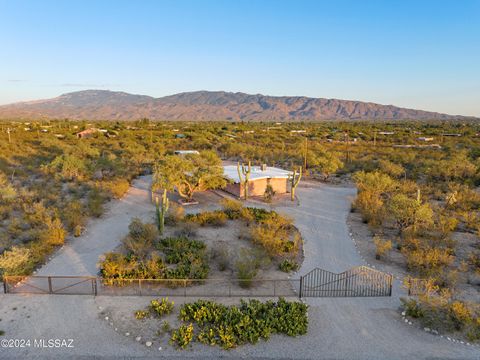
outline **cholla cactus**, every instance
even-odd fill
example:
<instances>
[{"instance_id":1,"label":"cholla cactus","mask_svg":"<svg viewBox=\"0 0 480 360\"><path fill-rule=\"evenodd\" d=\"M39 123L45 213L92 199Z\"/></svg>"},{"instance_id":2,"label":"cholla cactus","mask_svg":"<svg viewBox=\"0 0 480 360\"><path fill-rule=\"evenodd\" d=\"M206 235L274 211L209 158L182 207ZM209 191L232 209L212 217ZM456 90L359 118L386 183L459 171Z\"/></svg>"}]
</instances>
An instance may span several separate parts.
<instances>
[{"instance_id":1,"label":"cholla cactus","mask_svg":"<svg viewBox=\"0 0 480 360\"><path fill-rule=\"evenodd\" d=\"M167 196L167 190L165 189L162 196L162 201L161 206L160 206L158 197L155 198L156 206L156 212L158 224L158 228L160 235L162 235L164 230L165 216L169 208L169 200Z\"/></svg>"},{"instance_id":2,"label":"cholla cactus","mask_svg":"<svg viewBox=\"0 0 480 360\"><path fill-rule=\"evenodd\" d=\"M294 170L292 175L290 176L291 186L291 201L294 201L295 197L295 191L301 179L302 175L302 169L303 168L299 167L298 174L296 169Z\"/></svg>"},{"instance_id":3,"label":"cholla cactus","mask_svg":"<svg viewBox=\"0 0 480 360\"><path fill-rule=\"evenodd\" d=\"M251 162L249 161L247 166L244 164L237 163L237 169L240 182L240 184L243 184L244 190L244 197L246 201L248 197L248 184L251 172ZM242 179L242 175L243 173L243 177Z\"/></svg>"}]
</instances>

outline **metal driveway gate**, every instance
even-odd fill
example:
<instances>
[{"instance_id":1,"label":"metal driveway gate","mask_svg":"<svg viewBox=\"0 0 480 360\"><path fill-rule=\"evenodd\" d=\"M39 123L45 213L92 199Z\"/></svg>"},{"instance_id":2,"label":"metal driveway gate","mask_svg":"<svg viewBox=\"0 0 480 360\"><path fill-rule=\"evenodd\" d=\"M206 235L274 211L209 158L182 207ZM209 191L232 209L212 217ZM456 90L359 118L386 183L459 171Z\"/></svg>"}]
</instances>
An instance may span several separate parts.
<instances>
[{"instance_id":1,"label":"metal driveway gate","mask_svg":"<svg viewBox=\"0 0 480 360\"><path fill-rule=\"evenodd\" d=\"M53 294L74 295L97 295L97 285L95 277L87 276L4 276L4 292L7 293Z\"/></svg>"},{"instance_id":2,"label":"metal driveway gate","mask_svg":"<svg viewBox=\"0 0 480 360\"><path fill-rule=\"evenodd\" d=\"M300 284L300 297L364 297L391 296L392 292L392 275L364 266L358 266L341 273L335 273L318 268L313 270L301 277Z\"/></svg>"}]
</instances>

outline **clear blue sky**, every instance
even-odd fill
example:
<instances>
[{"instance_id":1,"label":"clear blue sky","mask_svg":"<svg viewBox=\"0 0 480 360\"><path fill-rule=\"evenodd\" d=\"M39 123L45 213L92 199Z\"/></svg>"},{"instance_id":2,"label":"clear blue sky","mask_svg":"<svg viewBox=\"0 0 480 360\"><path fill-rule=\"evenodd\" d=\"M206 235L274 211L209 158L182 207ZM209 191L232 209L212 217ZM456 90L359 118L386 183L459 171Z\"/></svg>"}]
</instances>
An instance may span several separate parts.
<instances>
[{"instance_id":1,"label":"clear blue sky","mask_svg":"<svg viewBox=\"0 0 480 360\"><path fill-rule=\"evenodd\" d=\"M480 116L480 0L429 1L425 0L283 1L242 0L192 1L172 0L168 1L44 0L40 1L0 0L0 104L17 101L53 97L62 93L92 88L118 90L155 96L195 90L220 90L277 95L301 95L369 101L450 113Z\"/></svg>"}]
</instances>

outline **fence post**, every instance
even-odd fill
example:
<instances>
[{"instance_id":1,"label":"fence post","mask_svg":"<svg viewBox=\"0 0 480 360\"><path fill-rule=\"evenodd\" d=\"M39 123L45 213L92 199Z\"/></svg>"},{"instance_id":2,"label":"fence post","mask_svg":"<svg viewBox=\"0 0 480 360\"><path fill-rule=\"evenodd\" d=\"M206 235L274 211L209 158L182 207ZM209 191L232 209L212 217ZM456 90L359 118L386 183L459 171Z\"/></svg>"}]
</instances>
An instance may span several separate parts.
<instances>
[{"instance_id":1,"label":"fence post","mask_svg":"<svg viewBox=\"0 0 480 360\"><path fill-rule=\"evenodd\" d=\"M94 296L97 296L97 278L95 278L93 279L94 289Z\"/></svg>"},{"instance_id":2,"label":"fence post","mask_svg":"<svg viewBox=\"0 0 480 360\"><path fill-rule=\"evenodd\" d=\"M48 279L49 293L51 294L53 293L52 288L52 283L51 278L49 275Z\"/></svg>"},{"instance_id":3,"label":"fence post","mask_svg":"<svg viewBox=\"0 0 480 360\"><path fill-rule=\"evenodd\" d=\"M8 293L7 286L7 280L4 276L3 281L4 293L6 294Z\"/></svg>"},{"instance_id":4,"label":"fence post","mask_svg":"<svg viewBox=\"0 0 480 360\"><path fill-rule=\"evenodd\" d=\"M184 280L184 297L186 297L187 282L187 280Z\"/></svg>"},{"instance_id":5,"label":"fence post","mask_svg":"<svg viewBox=\"0 0 480 360\"><path fill-rule=\"evenodd\" d=\"M139 294L141 297L142 293L142 279L137 280L139 281Z\"/></svg>"},{"instance_id":6,"label":"fence post","mask_svg":"<svg viewBox=\"0 0 480 360\"><path fill-rule=\"evenodd\" d=\"M393 275L390 275L389 278L389 291L388 296L391 296L392 294Z\"/></svg>"},{"instance_id":7,"label":"fence post","mask_svg":"<svg viewBox=\"0 0 480 360\"><path fill-rule=\"evenodd\" d=\"M302 295L303 281L303 276L300 277L299 293L299 298L303 298L302 297L303 293Z\"/></svg>"}]
</instances>

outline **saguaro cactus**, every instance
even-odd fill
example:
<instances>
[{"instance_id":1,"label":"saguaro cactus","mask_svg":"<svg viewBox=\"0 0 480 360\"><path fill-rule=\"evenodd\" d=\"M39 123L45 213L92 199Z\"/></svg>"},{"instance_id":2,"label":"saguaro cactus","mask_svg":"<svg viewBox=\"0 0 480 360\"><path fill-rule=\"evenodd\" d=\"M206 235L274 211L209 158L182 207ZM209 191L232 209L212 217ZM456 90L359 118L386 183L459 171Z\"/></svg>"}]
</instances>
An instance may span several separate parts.
<instances>
[{"instance_id":1,"label":"saguaro cactus","mask_svg":"<svg viewBox=\"0 0 480 360\"><path fill-rule=\"evenodd\" d=\"M300 166L298 173L296 169L293 170L293 174L290 176L291 186L291 201L294 201L295 197L295 191L301 179L302 175L302 169Z\"/></svg>"},{"instance_id":2,"label":"saguaro cactus","mask_svg":"<svg viewBox=\"0 0 480 360\"><path fill-rule=\"evenodd\" d=\"M239 177L240 183L241 184L243 184L244 190L244 197L246 201L248 198L248 184L251 172L251 163L249 160L247 168L243 162L240 166L240 164L238 161L237 165L237 169ZM242 177L243 174L243 179Z\"/></svg>"},{"instance_id":3,"label":"saguaro cactus","mask_svg":"<svg viewBox=\"0 0 480 360\"><path fill-rule=\"evenodd\" d=\"M156 212L158 224L158 228L160 235L162 235L164 230L165 216L169 208L169 200L167 196L167 190L165 189L162 196L162 201L160 206L159 202L159 198L157 197L155 198L156 206Z\"/></svg>"}]
</instances>

